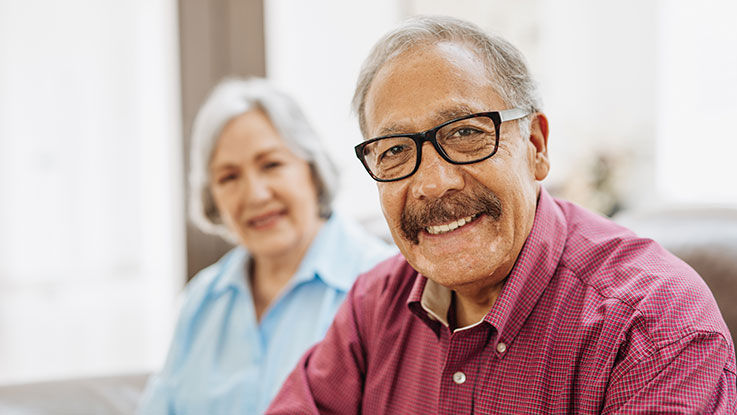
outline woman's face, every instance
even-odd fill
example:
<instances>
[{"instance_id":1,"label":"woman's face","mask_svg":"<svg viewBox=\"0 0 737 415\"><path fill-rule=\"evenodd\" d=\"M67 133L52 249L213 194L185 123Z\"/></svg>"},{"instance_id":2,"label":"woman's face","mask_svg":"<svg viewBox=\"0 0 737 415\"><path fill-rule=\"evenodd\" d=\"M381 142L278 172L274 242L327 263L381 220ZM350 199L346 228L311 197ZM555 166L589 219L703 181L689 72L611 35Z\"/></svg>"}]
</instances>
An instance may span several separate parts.
<instances>
[{"instance_id":1,"label":"woman's face","mask_svg":"<svg viewBox=\"0 0 737 415\"><path fill-rule=\"evenodd\" d=\"M303 255L323 222L319 217L316 187L307 162L293 154L278 133L266 115L261 110L252 110L232 119L225 127L216 145L210 164L210 187L215 203L224 222L237 236L255 258L276 258L292 254Z\"/></svg>"}]
</instances>

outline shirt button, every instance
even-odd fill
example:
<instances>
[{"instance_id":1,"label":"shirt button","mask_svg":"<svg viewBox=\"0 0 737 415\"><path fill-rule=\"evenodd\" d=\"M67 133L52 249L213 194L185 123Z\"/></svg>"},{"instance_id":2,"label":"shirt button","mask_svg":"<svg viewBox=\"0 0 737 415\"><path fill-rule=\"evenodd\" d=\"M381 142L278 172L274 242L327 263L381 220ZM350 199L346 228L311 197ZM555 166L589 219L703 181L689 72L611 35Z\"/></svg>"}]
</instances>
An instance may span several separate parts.
<instances>
[{"instance_id":1,"label":"shirt button","mask_svg":"<svg viewBox=\"0 0 737 415\"><path fill-rule=\"evenodd\" d=\"M496 348L499 353L503 353L507 350L507 346L505 343L501 342L499 342L496 347Z\"/></svg>"},{"instance_id":2,"label":"shirt button","mask_svg":"<svg viewBox=\"0 0 737 415\"><path fill-rule=\"evenodd\" d=\"M457 384L463 384L466 380L466 376L463 372L459 371L453 374L453 381Z\"/></svg>"}]
</instances>

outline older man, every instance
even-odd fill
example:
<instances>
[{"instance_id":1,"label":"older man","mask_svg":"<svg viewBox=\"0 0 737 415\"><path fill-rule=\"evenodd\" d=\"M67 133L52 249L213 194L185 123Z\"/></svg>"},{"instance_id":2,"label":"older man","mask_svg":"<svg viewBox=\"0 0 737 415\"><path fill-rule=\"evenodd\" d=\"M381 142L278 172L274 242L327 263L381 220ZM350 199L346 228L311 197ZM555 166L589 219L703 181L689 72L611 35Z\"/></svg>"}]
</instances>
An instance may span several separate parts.
<instances>
[{"instance_id":1,"label":"older man","mask_svg":"<svg viewBox=\"0 0 737 415\"><path fill-rule=\"evenodd\" d=\"M383 212L402 255L382 263L357 280L324 340L306 353L273 402L269 413L461 414L466 413L735 413L737 405L734 344L710 292L694 270L652 242L572 204L552 198L539 184L549 172L548 126L535 85L519 52L503 39L487 35L471 24L448 18L414 18L380 40L365 63L358 82L354 103L366 141L356 147L357 155L378 185Z\"/></svg>"}]
</instances>

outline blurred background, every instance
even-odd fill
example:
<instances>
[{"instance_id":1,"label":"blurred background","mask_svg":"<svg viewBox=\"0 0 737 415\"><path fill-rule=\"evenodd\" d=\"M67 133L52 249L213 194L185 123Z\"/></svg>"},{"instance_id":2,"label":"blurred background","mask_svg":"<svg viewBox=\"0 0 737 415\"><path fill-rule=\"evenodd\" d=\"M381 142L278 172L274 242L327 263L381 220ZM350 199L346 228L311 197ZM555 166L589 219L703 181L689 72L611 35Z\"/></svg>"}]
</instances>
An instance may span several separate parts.
<instances>
[{"instance_id":1,"label":"blurred background","mask_svg":"<svg viewBox=\"0 0 737 415\"><path fill-rule=\"evenodd\" d=\"M198 232L186 221L186 157L192 118L210 88L224 75L266 76L295 96L326 143L341 171L342 188L336 207L382 233L383 222L374 185L353 155L352 147L362 139L349 105L360 64L377 38L405 17L416 14L445 14L464 18L508 38L523 51L540 83L549 120L552 173L544 185L554 193L607 215L662 206L737 207L737 186L733 185L737 153L737 24L737 3L730 0L623 0L616 2L577 0L375 0L369 1L299 0L0 0L0 384L89 376L150 372L162 365L177 310L177 298L187 279L221 255L228 245Z\"/></svg>"}]
</instances>

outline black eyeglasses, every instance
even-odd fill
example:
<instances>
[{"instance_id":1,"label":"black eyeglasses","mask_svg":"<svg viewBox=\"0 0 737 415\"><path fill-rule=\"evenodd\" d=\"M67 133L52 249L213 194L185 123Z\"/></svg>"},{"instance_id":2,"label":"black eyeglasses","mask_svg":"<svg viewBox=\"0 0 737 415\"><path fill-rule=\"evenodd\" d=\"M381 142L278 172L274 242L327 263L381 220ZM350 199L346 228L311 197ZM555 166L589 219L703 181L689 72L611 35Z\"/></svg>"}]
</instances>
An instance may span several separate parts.
<instances>
[{"instance_id":1,"label":"black eyeglasses","mask_svg":"<svg viewBox=\"0 0 737 415\"><path fill-rule=\"evenodd\" d=\"M377 181L384 182L396 181L409 177L417 171L421 161L421 150L424 142L429 141L445 161L454 164L470 164L482 161L493 156L498 148L500 126L502 122L520 119L530 114L526 110L515 108L506 110L471 114L445 122L427 131L411 134L401 134L377 137L363 142L355 147L356 154L372 178Z\"/></svg>"}]
</instances>

